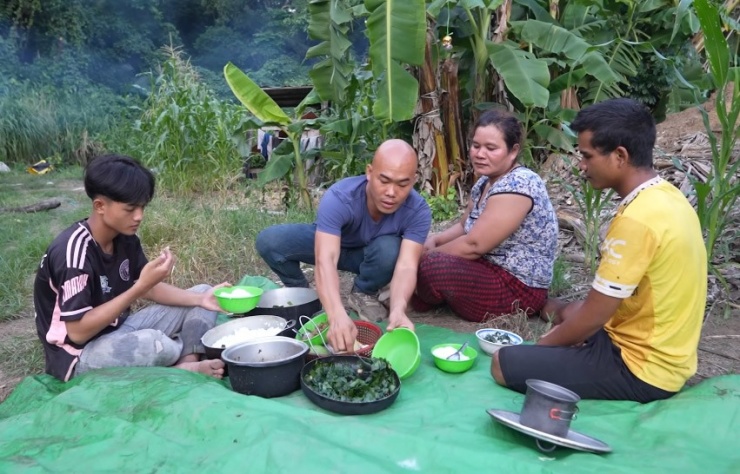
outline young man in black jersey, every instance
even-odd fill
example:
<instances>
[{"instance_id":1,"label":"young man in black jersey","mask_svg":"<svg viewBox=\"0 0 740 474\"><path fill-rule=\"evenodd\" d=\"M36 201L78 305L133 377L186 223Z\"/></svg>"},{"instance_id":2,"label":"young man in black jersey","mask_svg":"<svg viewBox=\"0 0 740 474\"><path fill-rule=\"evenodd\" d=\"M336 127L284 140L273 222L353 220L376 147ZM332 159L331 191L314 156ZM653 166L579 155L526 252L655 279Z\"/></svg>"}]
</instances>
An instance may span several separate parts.
<instances>
[{"instance_id":1,"label":"young man in black jersey","mask_svg":"<svg viewBox=\"0 0 740 474\"><path fill-rule=\"evenodd\" d=\"M214 326L219 308L210 285L199 285L189 290L180 289L163 282L171 273L176 260L167 247L152 261L147 260L136 233L142 221L145 207L153 198L155 186L153 175L135 160L127 156L109 155L94 159L86 168L84 181L85 189L92 202L90 217L72 225L54 240L43 257L35 278L34 297L37 332L45 351L46 372L63 381L95 368L147 366L171 366L222 378L224 363L220 360L201 360L204 352L200 339L205 332ZM129 315L131 304L142 298L158 303Z\"/></svg>"}]
</instances>

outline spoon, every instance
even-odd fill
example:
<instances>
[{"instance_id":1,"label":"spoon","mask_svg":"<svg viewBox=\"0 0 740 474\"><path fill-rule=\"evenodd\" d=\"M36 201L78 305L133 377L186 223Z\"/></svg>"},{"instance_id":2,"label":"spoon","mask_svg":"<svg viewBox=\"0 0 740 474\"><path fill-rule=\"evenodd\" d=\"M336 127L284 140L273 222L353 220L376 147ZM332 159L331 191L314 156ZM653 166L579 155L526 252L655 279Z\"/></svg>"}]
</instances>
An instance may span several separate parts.
<instances>
[{"instance_id":1,"label":"spoon","mask_svg":"<svg viewBox=\"0 0 740 474\"><path fill-rule=\"evenodd\" d=\"M361 355L355 354L355 356L359 359L362 366L358 368L356 372L359 377L363 380L367 380L371 375L373 371L372 364L366 361Z\"/></svg>"},{"instance_id":2,"label":"spoon","mask_svg":"<svg viewBox=\"0 0 740 474\"><path fill-rule=\"evenodd\" d=\"M446 360L460 361L462 352L467 347L468 343L467 340L457 351L446 358Z\"/></svg>"}]
</instances>

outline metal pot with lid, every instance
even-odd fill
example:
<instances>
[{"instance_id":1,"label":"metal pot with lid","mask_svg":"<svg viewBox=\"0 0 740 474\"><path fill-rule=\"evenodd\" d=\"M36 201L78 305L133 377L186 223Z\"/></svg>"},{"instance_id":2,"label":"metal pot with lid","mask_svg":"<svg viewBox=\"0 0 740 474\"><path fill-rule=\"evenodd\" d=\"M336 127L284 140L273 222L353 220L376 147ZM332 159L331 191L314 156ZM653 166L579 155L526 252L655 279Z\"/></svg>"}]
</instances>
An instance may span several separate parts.
<instances>
[{"instance_id":1,"label":"metal pot with lid","mask_svg":"<svg viewBox=\"0 0 740 474\"><path fill-rule=\"evenodd\" d=\"M300 373L305 363L306 355L309 349L308 345L298 340L279 336L273 336L238 344L225 349L221 356L228 368L230 382L233 390L246 395L254 395L266 398L278 397L290 394L300 387Z\"/></svg>"},{"instance_id":2,"label":"metal pot with lid","mask_svg":"<svg viewBox=\"0 0 740 474\"><path fill-rule=\"evenodd\" d=\"M576 405L580 398L577 394L561 386L541 380L529 379L525 381L527 386L524 403L520 416L520 424L559 437L567 436L571 422L576 416L578 409Z\"/></svg>"}]
</instances>

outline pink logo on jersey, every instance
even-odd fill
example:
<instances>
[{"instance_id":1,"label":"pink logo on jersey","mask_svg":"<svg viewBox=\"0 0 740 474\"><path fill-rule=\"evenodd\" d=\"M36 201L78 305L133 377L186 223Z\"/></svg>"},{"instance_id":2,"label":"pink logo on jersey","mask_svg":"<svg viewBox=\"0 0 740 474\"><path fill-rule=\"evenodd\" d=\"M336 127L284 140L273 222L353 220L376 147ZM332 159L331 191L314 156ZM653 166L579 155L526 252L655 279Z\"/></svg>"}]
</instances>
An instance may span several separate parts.
<instances>
[{"instance_id":1,"label":"pink logo on jersey","mask_svg":"<svg viewBox=\"0 0 740 474\"><path fill-rule=\"evenodd\" d=\"M124 281L129 281L130 277L129 263L129 259L125 259L121 264L119 268L119 274L120 278Z\"/></svg>"},{"instance_id":2,"label":"pink logo on jersey","mask_svg":"<svg viewBox=\"0 0 740 474\"><path fill-rule=\"evenodd\" d=\"M88 274L83 274L75 277L65 282L62 286L62 304L66 303L69 299L78 294L86 288L88 280Z\"/></svg>"}]
</instances>

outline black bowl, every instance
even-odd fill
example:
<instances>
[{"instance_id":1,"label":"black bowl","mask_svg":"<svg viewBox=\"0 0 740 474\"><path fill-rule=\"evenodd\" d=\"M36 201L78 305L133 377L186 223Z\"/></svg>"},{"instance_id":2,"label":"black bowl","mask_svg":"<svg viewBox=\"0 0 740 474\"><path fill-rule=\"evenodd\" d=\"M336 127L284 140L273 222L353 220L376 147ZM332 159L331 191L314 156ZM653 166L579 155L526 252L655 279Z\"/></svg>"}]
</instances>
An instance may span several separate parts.
<instances>
[{"instance_id":1,"label":"black bowl","mask_svg":"<svg viewBox=\"0 0 740 474\"><path fill-rule=\"evenodd\" d=\"M303 322L309 320L305 318L298 318L302 315L309 318L323 309L316 290L308 288L295 288L280 288L272 290L268 290L263 293L256 307L244 315L248 316L257 315L275 315L283 318L289 321L296 321L296 329L300 328Z\"/></svg>"},{"instance_id":2,"label":"black bowl","mask_svg":"<svg viewBox=\"0 0 740 474\"><path fill-rule=\"evenodd\" d=\"M305 379L310 370L318 363L345 364L355 369L362 367L362 363L357 356L349 355L337 355L315 359L308 362L301 371L300 378L301 389L308 399L318 406L332 412L345 415L362 415L376 413L381 411L392 405L400 393L400 380L395 371L392 371L396 384L396 389L389 395L381 399L369 402L351 402L341 401L329 398L313 390L305 381Z\"/></svg>"}]
</instances>

